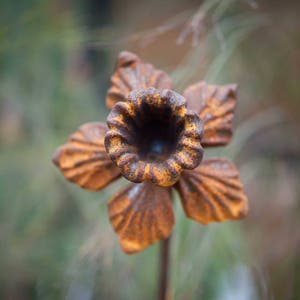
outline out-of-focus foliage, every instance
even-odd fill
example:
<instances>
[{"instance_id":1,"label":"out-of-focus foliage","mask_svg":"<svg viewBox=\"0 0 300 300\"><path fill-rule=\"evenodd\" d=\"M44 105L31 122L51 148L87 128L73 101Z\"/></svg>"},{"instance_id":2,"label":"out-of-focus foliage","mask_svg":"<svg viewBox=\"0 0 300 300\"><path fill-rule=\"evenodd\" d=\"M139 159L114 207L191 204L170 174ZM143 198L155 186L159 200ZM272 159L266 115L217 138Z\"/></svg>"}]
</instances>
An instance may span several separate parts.
<instances>
[{"instance_id":1,"label":"out-of-focus foliage","mask_svg":"<svg viewBox=\"0 0 300 300\"><path fill-rule=\"evenodd\" d=\"M175 205L177 222L174 231L172 245L171 294L177 299L300 299L300 187L300 141L299 137L300 89L300 38L299 3L295 1L209 0L199 3L181 0L153 1L39 1L35 0L15 1L1 0L0 5L0 262L0 299L153 299L156 291L158 246L153 246L138 255L126 256L119 248L117 239L108 220L106 203L117 187L125 185L122 181L103 191L96 193L85 191L65 181L50 161L53 150L65 141L68 134L87 121L105 120L108 111L105 107L105 96L116 55L121 49L133 50L144 59L171 73L179 93L185 85L204 79L212 83L238 82L239 86L239 104L237 112L236 132L230 147L208 151L205 155L229 156L239 165L250 203L250 214L246 221L232 222L204 226L186 218L176 197Z\"/></svg>"}]
</instances>

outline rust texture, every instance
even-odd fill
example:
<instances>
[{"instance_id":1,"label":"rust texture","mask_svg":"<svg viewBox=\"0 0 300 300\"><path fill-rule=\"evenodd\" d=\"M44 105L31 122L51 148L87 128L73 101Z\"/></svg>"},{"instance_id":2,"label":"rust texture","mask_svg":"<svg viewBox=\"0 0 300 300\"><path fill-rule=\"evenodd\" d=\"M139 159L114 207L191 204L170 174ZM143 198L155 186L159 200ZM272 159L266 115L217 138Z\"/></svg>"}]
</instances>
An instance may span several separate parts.
<instances>
[{"instance_id":1,"label":"rust texture","mask_svg":"<svg viewBox=\"0 0 300 300\"><path fill-rule=\"evenodd\" d=\"M135 182L114 195L108 204L110 221L119 238L123 250L127 253L136 253L158 240L169 238L174 222L174 215L172 207L171 189L175 188L179 192L183 208L188 217L205 224L215 221L235 220L245 217L248 212L248 201L243 189L238 170L232 162L225 158L211 158L202 161L203 147L226 145L232 137L234 112L236 105L236 84L217 86L202 81L186 88L183 96L170 89L172 85L171 80L165 72L156 69L150 64L145 63L133 53L123 51L119 55L106 100L111 111L107 119L107 124L96 122L84 124L54 153L53 161L67 179L86 189L95 190L101 189L122 175L130 181Z\"/></svg>"},{"instance_id":2,"label":"rust texture","mask_svg":"<svg viewBox=\"0 0 300 300\"><path fill-rule=\"evenodd\" d=\"M111 158L117 165L120 169L123 176L129 180L135 182L140 182L149 180L160 186L172 186L178 179L183 169L194 169L201 162L203 151L200 141L202 136L203 130L202 122L196 113L191 112L187 110L185 99L177 93L171 90L159 90L152 88L136 90L129 95L126 102L119 102L113 108L107 119L107 124L110 129L107 133L105 139L106 149Z\"/></svg>"},{"instance_id":3,"label":"rust texture","mask_svg":"<svg viewBox=\"0 0 300 300\"><path fill-rule=\"evenodd\" d=\"M107 130L107 127L105 123L97 122L92 122L81 125L76 132L72 134L67 142L56 150L52 158L54 163L59 167L66 179L76 183L84 188L92 190L99 190L103 188L108 184L120 176L120 172L110 159L105 150L104 143L104 137Z\"/></svg>"},{"instance_id":4,"label":"rust texture","mask_svg":"<svg viewBox=\"0 0 300 300\"><path fill-rule=\"evenodd\" d=\"M190 86L184 91L183 95L187 99L189 108L194 111L197 112L204 123L204 135L201 144L205 147L225 145L229 143L231 139L233 131L233 124L234 112L236 105L236 94L237 84L230 84L221 86L208 84L203 81Z\"/></svg>"},{"instance_id":5,"label":"rust texture","mask_svg":"<svg viewBox=\"0 0 300 300\"><path fill-rule=\"evenodd\" d=\"M164 71L156 69L152 65L148 63L144 63L139 57L132 53L127 51L123 51L119 54L114 73L111 77L111 86L107 94L106 103L109 108L112 108L114 104L120 101L125 101L127 96L132 90L150 87L159 88L159 89L164 88L170 89L172 87L172 83L170 78Z\"/></svg>"},{"instance_id":6,"label":"rust texture","mask_svg":"<svg viewBox=\"0 0 300 300\"><path fill-rule=\"evenodd\" d=\"M244 218L248 212L248 201L243 191L243 187L239 177L239 173L234 164L227 159L223 158L210 158L203 161L200 166L193 170L188 172L184 172L177 185L176 186L180 194L183 207L187 216L204 224L207 224L213 221L217 221L218 222L226 220Z\"/></svg>"},{"instance_id":7,"label":"rust texture","mask_svg":"<svg viewBox=\"0 0 300 300\"><path fill-rule=\"evenodd\" d=\"M128 253L138 252L158 240L163 239L168 237L174 224L174 217L170 189L154 186L148 182L144 182L140 184L132 184L128 186L121 191L115 194L108 203L110 220L115 230L119 236L121 245L124 251Z\"/></svg>"}]
</instances>

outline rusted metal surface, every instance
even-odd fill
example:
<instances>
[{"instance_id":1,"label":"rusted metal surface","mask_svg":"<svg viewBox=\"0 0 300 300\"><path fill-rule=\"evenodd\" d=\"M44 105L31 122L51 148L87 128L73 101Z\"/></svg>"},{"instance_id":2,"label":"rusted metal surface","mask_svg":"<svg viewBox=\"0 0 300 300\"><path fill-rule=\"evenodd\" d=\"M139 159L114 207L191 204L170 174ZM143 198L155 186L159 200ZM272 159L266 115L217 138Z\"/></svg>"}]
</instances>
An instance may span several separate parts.
<instances>
[{"instance_id":1,"label":"rusted metal surface","mask_svg":"<svg viewBox=\"0 0 300 300\"><path fill-rule=\"evenodd\" d=\"M220 222L226 220L240 219L246 216L248 212L248 202L243 190L243 187L239 177L239 173L236 167L232 162L225 158L210 158L202 161L201 165L192 171L184 172L176 186L180 194L183 207L187 216L204 224L214 221Z\"/></svg>"},{"instance_id":2,"label":"rusted metal surface","mask_svg":"<svg viewBox=\"0 0 300 300\"><path fill-rule=\"evenodd\" d=\"M105 150L104 143L104 137L107 130L107 127L105 123L97 122L91 122L80 126L78 130L70 136L69 140L63 145L57 149L53 156L53 161L60 169L66 179L75 183L84 188L91 190L99 190L103 188L113 181L120 177L120 171L113 163L110 159Z\"/></svg>"},{"instance_id":3,"label":"rusted metal surface","mask_svg":"<svg viewBox=\"0 0 300 300\"><path fill-rule=\"evenodd\" d=\"M185 99L177 93L171 90L159 90L152 88L137 90L131 92L126 102L119 102L113 108L107 119L107 124L110 129L107 133L105 139L106 149L111 158L117 165L120 169L123 176L129 180L135 182L140 182L149 180L160 186L172 186L178 179L183 169L194 169L201 162L203 151L200 141L203 133L203 126L199 117L194 113L187 110Z\"/></svg>"},{"instance_id":4,"label":"rusted metal surface","mask_svg":"<svg viewBox=\"0 0 300 300\"><path fill-rule=\"evenodd\" d=\"M111 77L111 86L107 94L106 103L109 108L112 108L116 103L120 101L124 101L128 95L132 90L143 88L152 87L161 89L164 88L170 89L172 87L172 83L170 78L164 71L156 69L153 65L144 62L137 56L133 53L125 51L123 51L119 54L114 73Z\"/></svg>"},{"instance_id":5,"label":"rusted metal surface","mask_svg":"<svg viewBox=\"0 0 300 300\"><path fill-rule=\"evenodd\" d=\"M188 103L188 108L198 113L204 124L204 135L201 142L204 147L219 146L228 144L231 139L233 131L233 124L234 112L236 105L236 92L237 86L236 84L220 85L211 85L203 81L187 87L183 94Z\"/></svg>"},{"instance_id":6,"label":"rusted metal surface","mask_svg":"<svg viewBox=\"0 0 300 300\"><path fill-rule=\"evenodd\" d=\"M174 216L171 197L171 193L170 189L156 186L148 182L144 182L139 184L132 184L128 186L121 191L116 193L108 203L110 220L116 232L118 233L122 249L127 253L134 253L139 251L161 239L167 238L169 236L174 224Z\"/></svg>"},{"instance_id":7,"label":"rusted metal surface","mask_svg":"<svg viewBox=\"0 0 300 300\"><path fill-rule=\"evenodd\" d=\"M202 161L203 147L226 145L232 137L234 112L236 104L236 84L219 86L208 84L202 81L189 87L184 91L183 96L171 90L171 80L165 72L155 69L152 65L145 63L133 53L123 51L119 55L114 73L111 78L112 85L107 94L107 106L112 109L107 119L108 129L105 123L96 122L84 124L73 134L65 144L58 148L53 157L53 161L67 179L85 188L92 190L99 190L122 175L134 183L114 195L109 202L109 213L111 224L119 237L122 248L127 253L135 253L160 239L166 239L170 234L174 221L170 188L176 188L179 192L184 210L187 216L204 224L214 221L234 220L245 217L248 212L248 201L239 177L239 172L232 162L224 158L213 158Z\"/></svg>"}]
</instances>

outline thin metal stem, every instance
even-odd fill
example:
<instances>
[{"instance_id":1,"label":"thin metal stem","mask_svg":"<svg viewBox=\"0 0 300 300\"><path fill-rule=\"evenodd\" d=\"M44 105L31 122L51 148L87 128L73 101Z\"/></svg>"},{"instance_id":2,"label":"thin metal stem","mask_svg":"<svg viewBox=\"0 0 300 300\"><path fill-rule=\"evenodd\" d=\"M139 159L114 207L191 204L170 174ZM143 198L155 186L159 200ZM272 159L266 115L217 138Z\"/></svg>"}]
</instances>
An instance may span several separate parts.
<instances>
[{"instance_id":1,"label":"thin metal stem","mask_svg":"<svg viewBox=\"0 0 300 300\"><path fill-rule=\"evenodd\" d=\"M157 299L160 300L169 300L168 283L169 272L170 264L170 245L171 235L169 238L161 241L160 244L160 254L159 269L160 275L159 273L158 290L158 295Z\"/></svg>"}]
</instances>

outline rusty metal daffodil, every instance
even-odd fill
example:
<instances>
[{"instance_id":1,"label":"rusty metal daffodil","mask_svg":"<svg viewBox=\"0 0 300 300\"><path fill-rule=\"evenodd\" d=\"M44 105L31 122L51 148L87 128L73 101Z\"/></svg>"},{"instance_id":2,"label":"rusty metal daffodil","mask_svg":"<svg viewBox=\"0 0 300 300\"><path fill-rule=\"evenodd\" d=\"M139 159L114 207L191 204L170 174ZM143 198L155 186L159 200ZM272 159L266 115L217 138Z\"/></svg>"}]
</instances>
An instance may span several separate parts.
<instances>
[{"instance_id":1,"label":"rusty metal daffodil","mask_svg":"<svg viewBox=\"0 0 300 300\"><path fill-rule=\"evenodd\" d=\"M204 224L216 221L239 219L245 217L248 211L248 202L244 193L238 170L232 162L225 158L210 158L202 161L203 148L208 147L225 145L231 140L234 112L236 101L236 84L218 86L200 82L188 87L181 95L172 90L172 81L166 73L156 69L150 64L145 63L133 53L123 51L119 55L115 70L111 78L111 86L108 92L106 102L111 111L107 119L107 123L95 122L85 124L72 134L67 142L56 150L53 160L67 179L89 190L100 190L113 181L123 176L133 183L116 193L108 203L109 215L112 226L119 236L121 246L126 253L134 253L142 250L149 245L170 235L174 223L171 190L173 187L179 192L183 208L187 216Z\"/></svg>"}]
</instances>

